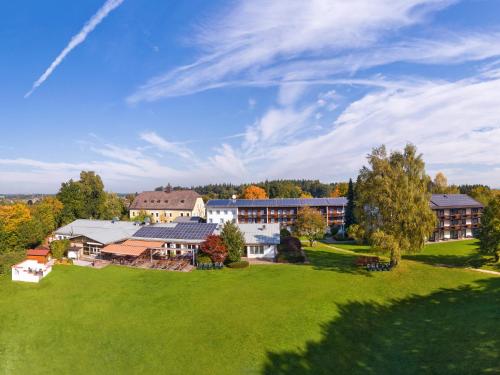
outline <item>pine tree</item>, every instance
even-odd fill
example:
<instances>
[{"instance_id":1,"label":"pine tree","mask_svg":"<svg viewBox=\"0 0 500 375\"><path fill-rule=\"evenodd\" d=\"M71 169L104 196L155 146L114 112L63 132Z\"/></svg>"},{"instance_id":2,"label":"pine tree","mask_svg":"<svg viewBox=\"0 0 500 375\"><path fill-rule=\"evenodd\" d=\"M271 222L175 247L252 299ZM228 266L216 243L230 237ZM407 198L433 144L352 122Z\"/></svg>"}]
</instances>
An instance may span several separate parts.
<instances>
[{"instance_id":1,"label":"pine tree","mask_svg":"<svg viewBox=\"0 0 500 375\"><path fill-rule=\"evenodd\" d=\"M236 262L241 260L241 256L244 250L245 240L243 234L237 225L231 222L226 222L223 227L221 233L221 237L223 242L227 249L228 253L227 259L231 262Z\"/></svg>"},{"instance_id":2,"label":"pine tree","mask_svg":"<svg viewBox=\"0 0 500 375\"><path fill-rule=\"evenodd\" d=\"M345 230L347 230L352 224L356 224L355 215L354 217L355 203L355 197L354 188L353 184L352 179L349 179L347 195L347 204L345 214Z\"/></svg>"}]
</instances>

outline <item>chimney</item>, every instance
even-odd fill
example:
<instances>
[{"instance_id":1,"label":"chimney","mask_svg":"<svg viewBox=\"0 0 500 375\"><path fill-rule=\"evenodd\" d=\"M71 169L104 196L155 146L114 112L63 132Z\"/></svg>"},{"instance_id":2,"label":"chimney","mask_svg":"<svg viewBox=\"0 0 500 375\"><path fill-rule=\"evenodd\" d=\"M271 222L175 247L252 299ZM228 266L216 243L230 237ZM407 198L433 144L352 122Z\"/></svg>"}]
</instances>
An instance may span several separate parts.
<instances>
[{"instance_id":1,"label":"chimney","mask_svg":"<svg viewBox=\"0 0 500 375\"><path fill-rule=\"evenodd\" d=\"M172 188L169 182L166 187L165 186L164 190L166 193L170 193L172 190Z\"/></svg>"}]
</instances>

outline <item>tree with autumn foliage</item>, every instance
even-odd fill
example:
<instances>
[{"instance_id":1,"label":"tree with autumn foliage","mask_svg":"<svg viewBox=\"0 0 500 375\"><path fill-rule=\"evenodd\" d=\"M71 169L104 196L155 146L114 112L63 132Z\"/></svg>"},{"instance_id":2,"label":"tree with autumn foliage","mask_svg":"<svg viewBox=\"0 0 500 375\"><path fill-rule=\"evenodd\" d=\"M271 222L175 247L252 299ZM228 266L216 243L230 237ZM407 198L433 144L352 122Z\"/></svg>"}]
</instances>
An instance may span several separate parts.
<instances>
[{"instance_id":1,"label":"tree with autumn foliage","mask_svg":"<svg viewBox=\"0 0 500 375\"><path fill-rule=\"evenodd\" d=\"M310 246L313 246L315 241L321 238L325 233L326 225L326 221L322 214L317 210L307 206L298 210L297 219L295 223L295 232L300 236L305 236L309 240Z\"/></svg>"},{"instance_id":2,"label":"tree with autumn foliage","mask_svg":"<svg viewBox=\"0 0 500 375\"><path fill-rule=\"evenodd\" d=\"M268 198L266 192L263 188L253 185L249 185L251 186L248 186L244 189L242 198L245 199L253 199L251 200L260 199L266 199Z\"/></svg>"},{"instance_id":3,"label":"tree with autumn foliage","mask_svg":"<svg viewBox=\"0 0 500 375\"><path fill-rule=\"evenodd\" d=\"M204 242L200 243L200 250L211 258L213 262L224 262L228 254L227 248L223 240L220 236L216 235L209 235Z\"/></svg>"}]
</instances>

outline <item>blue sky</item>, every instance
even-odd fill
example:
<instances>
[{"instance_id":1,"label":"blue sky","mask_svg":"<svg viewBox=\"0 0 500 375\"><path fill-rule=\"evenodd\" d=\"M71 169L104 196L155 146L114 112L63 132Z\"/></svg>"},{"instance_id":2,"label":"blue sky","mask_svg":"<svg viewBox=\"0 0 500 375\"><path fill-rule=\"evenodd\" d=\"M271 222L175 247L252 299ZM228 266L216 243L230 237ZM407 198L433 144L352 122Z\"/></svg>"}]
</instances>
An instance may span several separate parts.
<instances>
[{"instance_id":1,"label":"blue sky","mask_svg":"<svg viewBox=\"0 0 500 375\"><path fill-rule=\"evenodd\" d=\"M407 141L415 144L424 155L430 175L443 170L451 183L483 183L500 187L500 2L496 0L326 0L288 1L248 0L210 1L192 0L179 2L122 0L92 0L73 2L29 1L0 3L0 193L56 192L62 181L77 177L81 169L97 171L103 178L107 189L120 192L139 191L167 183L187 185L215 182L247 182L275 178L317 178L328 183L355 177L370 149L383 143L391 149L401 148Z\"/></svg>"}]
</instances>

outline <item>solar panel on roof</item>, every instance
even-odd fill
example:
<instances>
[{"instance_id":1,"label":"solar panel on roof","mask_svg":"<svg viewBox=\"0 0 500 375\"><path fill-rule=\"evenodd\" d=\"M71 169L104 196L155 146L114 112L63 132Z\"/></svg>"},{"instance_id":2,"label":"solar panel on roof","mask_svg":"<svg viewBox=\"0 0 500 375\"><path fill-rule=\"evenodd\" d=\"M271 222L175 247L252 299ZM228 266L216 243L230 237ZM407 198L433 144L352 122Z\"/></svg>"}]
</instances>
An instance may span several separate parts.
<instances>
[{"instance_id":1,"label":"solar panel on roof","mask_svg":"<svg viewBox=\"0 0 500 375\"><path fill-rule=\"evenodd\" d=\"M207 207L286 207L309 206L341 206L347 204L347 199L344 197L339 197L337 198L296 198L270 199L244 200L240 199L236 200L229 199L223 200L211 200L207 202Z\"/></svg>"}]
</instances>

